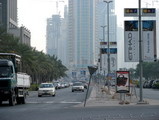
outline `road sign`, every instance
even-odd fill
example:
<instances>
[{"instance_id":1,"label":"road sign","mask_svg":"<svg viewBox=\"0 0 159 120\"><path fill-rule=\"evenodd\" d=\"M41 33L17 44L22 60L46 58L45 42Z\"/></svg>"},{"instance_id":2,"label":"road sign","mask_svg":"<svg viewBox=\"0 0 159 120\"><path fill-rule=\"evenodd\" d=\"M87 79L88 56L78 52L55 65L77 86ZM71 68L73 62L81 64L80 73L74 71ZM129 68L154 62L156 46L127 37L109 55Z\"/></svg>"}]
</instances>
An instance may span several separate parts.
<instances>
[{"instance_id":1,"label":"road sign","mask_svg":"<svg viewBox=\"0 0 159 120\"><path fill-rule=\"evenodd\" d=\"M139 15L139 9L137 8L124 8L124 16L127 17L138 17ZM156 9L154 8L142 8L141 11L141 16L143 17L152 16L150 17L155 17L156 15Z\"/></svg>"},{"instance_id":2,"label":"road sign","mask_svg":"<svg viewBox=\"0 0 159 120\"><path fill-rule=\"evenodd\" d=\"M156 9L154 8L142 8L142 16L146 16L144 17L149 16L156 16Z\"/></svg>"},{"instance_id":3,"label":"road sign","mask_svg":"<svg viewBox=\"0 0 159 120\"><path fill-rule=\"evenodd\" d=\"M98 66L88 66L88 68L90 75L94 75L92 74L95 73L98 68Z\"/></svg>"},{"instance_id":4,"label":"road sign","mask_svg":"<svg viewBox=\"0 0 159 120\"><path fill-rule=\"evenodd\" d=\"M124 8L124 15L125 17L128 16L126 17L133 16L138 16L138 9L136 8Z\"/></svg>"}]
</instances>

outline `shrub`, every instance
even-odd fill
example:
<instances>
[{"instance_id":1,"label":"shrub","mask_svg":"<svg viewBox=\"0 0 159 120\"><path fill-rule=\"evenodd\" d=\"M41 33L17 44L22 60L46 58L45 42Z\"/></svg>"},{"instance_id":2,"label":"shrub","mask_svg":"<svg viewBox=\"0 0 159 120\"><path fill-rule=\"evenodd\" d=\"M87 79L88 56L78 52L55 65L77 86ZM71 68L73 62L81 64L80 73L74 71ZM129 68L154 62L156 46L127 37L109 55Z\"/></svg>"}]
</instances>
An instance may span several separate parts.
<instances>
[{"instance_id":1,"label":"shrub","mask_svg":"<svg viewBox=\"0 0 159 120\"><path fill-rule=\"evenodd\" d=\"M159 83L155 83L157 84L154 84L154 88L155 88L159 89Z\"/></svg>"},{"instance_id":2,"label":"shrub","mask_svg":"<svg viewBox=\"0 0 159 120\"><path fill-rule=\"evenodd\" d=\"M37 84L31 84L30 89L29 87L29 91L37 91L38 90L38 86L40 85Z\"/></svg>"}]
</instances>

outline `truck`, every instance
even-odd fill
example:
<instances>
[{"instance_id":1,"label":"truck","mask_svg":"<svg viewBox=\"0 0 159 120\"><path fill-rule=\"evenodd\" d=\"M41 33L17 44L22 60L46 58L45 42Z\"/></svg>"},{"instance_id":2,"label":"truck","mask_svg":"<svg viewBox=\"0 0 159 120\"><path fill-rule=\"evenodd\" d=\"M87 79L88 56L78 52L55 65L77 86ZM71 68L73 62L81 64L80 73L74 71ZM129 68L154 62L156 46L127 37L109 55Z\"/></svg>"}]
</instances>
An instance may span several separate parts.
<instances>
[{"instance_id":1,"label":"truck","mask_svg":"<svg viewBox=\"0 0 159 120\"><path fill-rule=\"evenodd\" d=\"M22 73L21 70L22 70L21 65L21 56L14 53L0 53L0 106L5 100L5 102L8 101L10 106L14 106L16 103L19 104L25 104L26 102L26 96L28 95L28 91L30 86L30 75L29 75L26 73Z\"/></svg>"}]
</instances>

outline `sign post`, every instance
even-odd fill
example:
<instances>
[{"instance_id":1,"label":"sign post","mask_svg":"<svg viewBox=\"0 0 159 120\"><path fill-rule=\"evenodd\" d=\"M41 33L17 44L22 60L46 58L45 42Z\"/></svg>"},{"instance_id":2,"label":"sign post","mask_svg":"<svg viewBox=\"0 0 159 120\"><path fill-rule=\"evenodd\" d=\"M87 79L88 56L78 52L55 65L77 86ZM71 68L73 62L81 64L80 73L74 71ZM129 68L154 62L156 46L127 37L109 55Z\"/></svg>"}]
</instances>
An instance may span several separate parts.
<instances>
[{"instance_id":1,"label":"sign post","mask_svg":"<svg viewBox=\"0 0 159 120\"><path fill-rule=\"evenodd\" d=\"M85 99L84 106L85 107L88 94L90 83L92 76L96 71L98 68L97 66L88 66L88 68L90 75L88 87Z\"/></svg>"},{"instance_id":2,"label":"sign post","mask_svg":"<svg viewBox=\"0 0 159 120\"><path fill-rule=\"evenodd\" d=\"M155 43L156 42L153 42L150 44L150 37L151 39L155 38L152 34L154 33L152 32L144 32L143 35L145 35L148 37L145 37L146 42L143 40L142 39L142 23L143 25L141 18L143 17L147 17L149 16L154 17L156 16L156 12L155 8L141 8L141 0L138 0L138 10L137 8L131 9L133 8L125 8L124 13L124 15L127 17L131 17L129 16L136 17L134 16L138 17L138 35L139 41L137 42L139 42L138 46L139 50L138 55L138 60L140 68L140 98L139 103L146 103L143 100L142 82L143 72L143 65L142 65L145 58L149 60L147 61L151 60L152 56L152 52L154 52L154 57L153 55L154 62L156 58L156 52L155 52L152 50L149 49L154 49L150 47L154 47L155 50L156 48L152 43ZM133 52L129 52L129 56L130 60L133 60L132 58L134 53ZM147 52L146 54L143 47L143 43L144 45L145 46L149 48L145 48ZM132 38L131 35L130 37ZM133 44L128 44L131 45ZM131 50L133 49L128 49ZM144 41L144 43L142 42ZM129 61L131 62L133 61Z\"/></svg>"}]
</instances>

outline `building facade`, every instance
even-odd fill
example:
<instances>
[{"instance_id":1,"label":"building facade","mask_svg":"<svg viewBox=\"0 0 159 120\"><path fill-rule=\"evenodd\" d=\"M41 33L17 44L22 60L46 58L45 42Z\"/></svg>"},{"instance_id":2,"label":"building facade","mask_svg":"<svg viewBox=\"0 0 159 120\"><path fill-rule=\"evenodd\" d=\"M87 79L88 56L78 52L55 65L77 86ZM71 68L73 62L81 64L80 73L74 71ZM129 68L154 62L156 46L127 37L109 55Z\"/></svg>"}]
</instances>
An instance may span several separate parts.
<instances>
[{"instance_id":1,"label":"building facade","mask_svg":"<svg viewBox=\"0 0 159 120\"><path fill-rule=\"evenodd\" d=\"M14 36L19 38L21 43L26 44L30 46L31 37L31 33L27 28L23 26L19 28L18 25L17 9L17 0L0 0L0 27L6 30L8 34L13 34Z\"/></svg>"},{"instance_id":2,"label":"building facade","mask_svg":"<svg viewBox=\"0 0 159 120\"><path fill-rule=\"evenodd\" d=\"M52 18L48 18L47 21L47 26L46 30L47 28L46 35L46 53L52 56L55 55L57 58L58 56L58 42L60 38L60 31L61 19L60 15L52 15Z\"/></svg>"},{"instance_id":3,"label":"building facade","mask_svg":"<svg viewBox=\"0 0 159 120\"><path fill-rule=\"evenodd\" d=\"M96 2L98 1L94 0L69 0L69 8L68 27L68 53L68 60L69 68L71 71L75 71L79 73L80 75L81 71L88 71L87 67L91 65L95 65L95 44L97 31L96 30Z\"/></svg>"}]
</instances>

